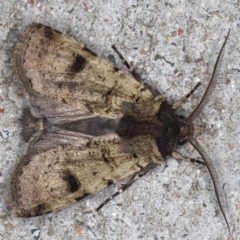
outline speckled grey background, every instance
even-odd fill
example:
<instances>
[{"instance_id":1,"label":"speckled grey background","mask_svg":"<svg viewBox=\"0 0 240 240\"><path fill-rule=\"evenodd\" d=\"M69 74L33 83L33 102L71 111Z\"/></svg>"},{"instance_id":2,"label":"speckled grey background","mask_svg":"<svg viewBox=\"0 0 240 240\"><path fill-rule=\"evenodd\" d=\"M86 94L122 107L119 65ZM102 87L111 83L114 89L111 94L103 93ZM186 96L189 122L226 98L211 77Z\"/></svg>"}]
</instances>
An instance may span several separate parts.
<instances>
[{"instance_id":1,"label":"speckled grey background","mask_svg":"<svg viewBox=\"0 0 240 240\"><path fill-rule=\"evenodd\" d=\"M0 2L0 115L0 182L1 186L0 209L0 239L20 240L41 239L45 240L106 239L145 239L149 240L184 239L231 239L217 203L210 177L205 167L169 158L166 163L161 165L142 178L129 189L109 203L98 214L93 210L108 196L115 191L116 187L97 193L86 200L55 213L29 219L20 219L13 216L7 204L9 183L13 169L26 150L26 145L21 140L18 120L23 109L26 93L21 83L15 77L13 71L13 48L19 33L26 25L35 21L51 26L75 38L106 59L114 59L119 68L126 70L110 46L115 43L128 61L132 61L139 74L147 81L154 86L173 103L190 90L200 79L204 86L178 111L187 115L192 111L200 99L210 77L217 54L230 27L231 33L225 53L223 67L218 86L213 95L213 102L206 107L198 123L204 126L204 133L197 138L210 156L218 170L227 202L227 216L230 223L233 239L240 239L240 217L240 155L239 151L240 141L239 134L240 78L240 10L239 1L235 0L222 1L216 0L189 1L126 0L118 1L97 0L77 1L66 0L58 1L24 1L10 0ZM177 149L189 156L199 157L190 145Z\"/></svg>"}]
</instances>

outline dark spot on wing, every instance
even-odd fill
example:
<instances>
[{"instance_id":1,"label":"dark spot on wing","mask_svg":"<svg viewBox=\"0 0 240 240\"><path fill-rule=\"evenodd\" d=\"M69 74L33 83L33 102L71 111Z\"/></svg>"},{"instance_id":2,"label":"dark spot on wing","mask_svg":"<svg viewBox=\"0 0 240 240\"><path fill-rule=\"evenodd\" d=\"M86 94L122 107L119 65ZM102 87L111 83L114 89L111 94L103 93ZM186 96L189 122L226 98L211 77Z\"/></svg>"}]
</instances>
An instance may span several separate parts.
<instances>
[{"instance_id":1,"label":"dark spot on wing","mask_svg":"<svg viewBox=\"0 0 240 240\"><path fill-rule=\"evenodd\" d=\"M110 163L109 159L105 156L106 152L102 149L101 153L102 151L102 154L101 155L104 162L110 165Z\"/></svg>"},{"instance_id":2,"label":"dark spot on wing","mask_svg":"<svg viewBox=\"0 0 240 240\"><path fill-rule=\"evenodd\" d=\"M82 70L83 70L84 66L86 63L86 59L84 58L80 55L76 55L73 63L70 67L70 69L69 69L71 73L76 73Z\"/></svg>"},{"instance_id":3,"label":"dark spot on wing","mask_svg":"<svg viewBox=\"0 0 240 240\"><path fill-rule=\"evenodd\" d=\"M61 100L61 103L67 104L67 102L63 97Z\"/></svg>"},{"instance_id":4,"label":"dark spot on wing","mask_svg":"<svg viewBox=\"0 0 240 240\"><path fill-rule=\"evenodd\" d=\"M140 99L140 97L137 97L135 101L136 102L138 103Z\"/></svg>"},{"instance_id":5,"label":"dark spot on wing","mask_svg":"<svg viewBox=\"0 0 240 240\"><path fill-rule=\"evenodd\" d=\"M60 83L57 83L57 85L59 89L63 87L63 83L62 82L58 82Z\"/></svg>"},{"instance_id":6,"label":"dark spot on wing","mask_svg":"<svg viewBox=\"0 0 240 240\"><path fill-rule=\"evenodd\" d=\"M134 158L138 158L138 157L134 152L133 156Z\"/></svg>"},{"instance_id":7,"label":"dark spot on wing","mask_svg":"<svg viewBox=\"0 0 240 240\"><path fill-rule=\"evenodd\" d=\"M70 172L69 171L67 172L63 175L62 179L67 182L68 188L68 189L71 193L75 192L79 189L81 184L80 183L76 177Z\"/></svg>"},{"instance_id":8,"label":"dark spot on wing","mask_svg":"<svg viewBox=\"0 0 240 240\"><path fill-rule=\"evenodd\" d=\"M107 183L108 185L109 186L113 184L114 183L112 179L111 181L110 178Z\"/></svg>"},{"instance_id":9,"label":"dark spot on wing","mask_svg":"<svg viewBox=\"0 0 240 240\"><path fill-rule=\"evenodd\" d=\"M113 87L107 91L106 94L105 94L101 97L105 99L105 101L106 103L109 99L110 94L111 95L115 88Z\"/></svg>"}]
</instances>

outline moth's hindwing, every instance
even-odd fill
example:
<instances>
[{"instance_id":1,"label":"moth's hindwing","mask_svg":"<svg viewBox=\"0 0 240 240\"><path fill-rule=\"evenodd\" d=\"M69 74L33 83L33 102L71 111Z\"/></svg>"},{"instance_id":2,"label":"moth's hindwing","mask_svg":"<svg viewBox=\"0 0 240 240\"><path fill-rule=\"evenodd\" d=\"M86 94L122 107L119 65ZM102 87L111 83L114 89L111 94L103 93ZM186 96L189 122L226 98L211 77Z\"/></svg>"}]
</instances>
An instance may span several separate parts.
<instances>
[{"instance_id":1,"label":"moth's hindwing","mask_svg":"<svg viewBox=\"0 0 240 240\"><path fill-rule=\"evenodd\" d=\"M155 132L150 123L157 128L159 124L158 134L162 127L158 119L159 108L164 105L164 109L160 115L165 116L164 111L170 112L170 108L162 96L154 98L150 91L137 81L94 54L74 40L59 32L41 24L31 24L20 35L20 39L16 46L14 56L16 74L23 83L30 95L32 110L24 110L22 119L23 139L30 142L28 153L20 160L12 177L10 196L11 200L10 204L15 214L20 217L29 217L39 215L60 209L130 175L139 171L153 161L159 164L172 149L173 143L171 138L169 148L166 139L162 147L166 153L162 154L156 143L156 136L147 133L142 135L134 134L130 137L120 137L129 134L132 119L149 123L148 127L144 130L144 125L140 121L139 130ZM169 124L169 119L164 118L165 124ZM121 133L120 124L126 133Z\"/></svg>"}]
</instances>

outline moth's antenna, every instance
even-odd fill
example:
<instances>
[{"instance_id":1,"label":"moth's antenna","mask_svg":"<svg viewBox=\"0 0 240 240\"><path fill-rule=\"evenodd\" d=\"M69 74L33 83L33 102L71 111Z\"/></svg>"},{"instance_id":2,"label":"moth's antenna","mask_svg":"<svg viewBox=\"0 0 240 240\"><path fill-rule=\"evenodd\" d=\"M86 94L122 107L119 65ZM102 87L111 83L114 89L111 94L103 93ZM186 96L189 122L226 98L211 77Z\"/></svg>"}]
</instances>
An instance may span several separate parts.
<instances>
[{"instance_id":1,"label":"moth's antenna","mask_svg":"<svg viewBox=\"0 0 240 240\"><path fill-rule=\"evenodd\" d=\"M206 165L212 180L214 187L215 192L219 205L220 209L222 213L228 228L228 229L230 233L230 227L224 210L223 205L220 200L220 187L219 183L220 183L218 175L216 170L212 161L198 142L197 140L192 137L191 136L188 140L192 146L196 149L203 159ZM201 112L205 106L208 102L213 91L215 83L217 78L216 73L218 69L219 71L221 61L226 43L230 33L230 28L227 35L227 36L222 46L215 64L212 76L207 88L199 104L198 105L188 118L188 122L192 122Z\"/></svg>"},{"instance_id":2,"label":"moth's antenna","mask_svg":"<svg viewBox=\"0 0 240 240\"><path fill-rule=\"evenodd\" d=\"M201 112L204 107L208 102L210 98L212 92L214 88L215 79L218 77L214 75L219 67L219 62L221 62L220 60L222 57L224 51L223 51L230 33L230 28L227 35L227 36L222 46L220 51L216 62L214 68L212 76L207 88L207 89L204 94L199 104L198 105L188 118L189 123L190 122L194 120Z\"/></svg>"},{"instance_id":3,"label":"moth's antenna","mask_svg":"<svg viewBox=\"0 0 240 240\"><path fill-rule=\"evenodd\" d=\"M201 146L196 139L192 138L190 138L189 141L192 146L196 149L203 159L205 163L211 177L214 187L215 192L219 205L220 209L222 213L228 228L230 234L230 228L225 212L222 204L220 200L220 195L219 191L220 187L219 183L220 183L218 175L216 170L212 161Z\"/></svg>"}]
</instances>

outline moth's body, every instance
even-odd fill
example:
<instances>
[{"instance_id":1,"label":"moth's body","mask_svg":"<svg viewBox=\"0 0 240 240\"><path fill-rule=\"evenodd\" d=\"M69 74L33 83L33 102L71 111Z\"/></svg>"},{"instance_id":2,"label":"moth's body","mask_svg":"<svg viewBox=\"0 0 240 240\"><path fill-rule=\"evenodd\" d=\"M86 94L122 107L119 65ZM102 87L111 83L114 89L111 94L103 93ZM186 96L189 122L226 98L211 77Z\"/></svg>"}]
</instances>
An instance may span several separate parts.
<instances>
[{"instance_id":1,"label":"moth's body","mask_svg":"<svg viewBox=\"0 0 240 240\"><path fill-rule=\"evenodd\" d=\"M30 143L27 155L22 158L17 166L12 180L10 193L12 210L18 217L32 217L60 209L133 174L144 170L153 163L161 163L167 156L171 155L176 144L182 144L188 141L187 137L193 134L193 126L186 118L177 115L162 95L155 96L145 85L116 68L74 40L51 28L40 24L31 24L20 34L20 39L16 46L14 57L16 75L23 83L30 96L31 110L24 110L22 118L22 134L25 141Z\"/></svg>"}]
</instances>

